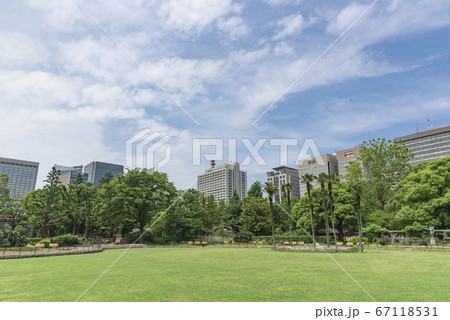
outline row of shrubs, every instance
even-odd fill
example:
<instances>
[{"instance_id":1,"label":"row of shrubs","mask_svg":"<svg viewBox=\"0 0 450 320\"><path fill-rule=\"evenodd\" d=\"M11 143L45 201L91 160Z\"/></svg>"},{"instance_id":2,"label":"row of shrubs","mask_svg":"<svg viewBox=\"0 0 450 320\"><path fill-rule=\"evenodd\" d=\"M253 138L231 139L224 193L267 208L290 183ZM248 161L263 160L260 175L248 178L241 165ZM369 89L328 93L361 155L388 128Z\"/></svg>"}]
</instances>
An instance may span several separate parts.
<instances>
[{"instance_id":1,"label":"row of shrubs","mask_svg":"<svg viewBox=\"0 0 450 320\"><path fill-rule=\"evenodd\" d=\"M137 241L147 244L151 244L168 245L176 243L185 243L189 241L194 241L199 239L207 241L211 244L217 243L219 244L223 244L223 240L213 240L209 237L205 236L196 237L198 236L174 237L170 236L160 237L156 237L149 233L147 234ZM250 232L242 232L232 236L233 242L248 243L255 240L260 241L267 243L272 243L272 236L255 236ZM312 243L311 237L306 236L293 236L292 241L302 242L307 243ZM137 240L139 236L134 234L130 234L125 237L125 241L128 243L133 243ZM276 243L290 242L289 236L276 236L275 239ZM316 242L321 242L326 243L326 236L316 236ZM330 237L330 242L334 244L334 242ZM213 238L219 238L217 237L212 237Z\"/></svg>"},{"instance_id":2,"label":"row of shrubs","mask_svg":"<svg viewBox=\"0 0 450 320\"><path fill-rule=\"evenodd\" d=\"M57 245L62 247L71 246L75 246L79 244L80 243L80 239L76 236L71 234L67 234L65 235L58 236L51 238L30 238L28 239L28 243L33 246L36 244L44 244L45 247L48 248L50 243L55 243L59 244Z\"/></svg>"},{"instance_id":3,"label":"row of shrubs","mask_svg":"<svg viewBox=\"0 0 450 320\"><path fill-rule=\"evenodd\" d=\"M272 236L255 236L250 232L242 232L235 235L233 239L236 242L240 242L247 243L255 240L258 241L262 241L268 243L272 243ZM409 237L407 238L394 238L394 243L405 245L429 245L429 238L413 237ZM308 236L293 236L291 241L308 243L308 244L312 243L312 239ZM392 243L392 240L389 238L382 238L377 240L373 239L372 243L376 243L380 245L388 245ZM275 236L275 242L280 243L289 242L290 238L287 236ZM443 237L441 238L436 238L436 244L445 244L450 243L450 237ZM345 244L349 242L353 243L355 246L359 241L359 236L354 236L348 241L343 241ZM326 236L316 236L315 238L316 242L321 243L326 243ZM370 243L368 237L363 237L363 243L368 244ZM333 237L330 237L330 244L334 246L334 241Z\"/></svg>"},{"instance_id":4,"label":"row of shrubs","mask_svg":"<svg viewBox=\"0 0 450 320\"><path fill-rule=\"evenodd\" d=\"M184 243L191 241L198 240L200 238L207 241L211 244L222 244L223 240L221 241L209 239L209 237L197 237L193 236L185 237L176 237L170 236L160 237L156 237L152 234L148 233L143 236L138 242L149 244L168 245L178 243ZM81 239L74 235L68 234L50 238L31 238L27 240L30 245L34 245L38 243L43 244L48 248L50 243L58 243L59 246L75 246L81 244ZM261 241L265 243L272 243L272 236L255 236L250 232L241 232L233 236L233 242L245 243L249 243L252 241ZM394 243L405 245L410 245L414 244L423 245L429 245L428 238L411 237L411 238L394 239ZM303 242L307 244L312 244L312 239L308 236L293 236L291 241L299 242ZM279 244L290 241L289 236L275 236L275 242ZM133 243L138 239L138 235L128 234L125 239L127 243ZM382 238L375 242L381 245L388 245L392 243L391 238ZM345 243L350 242L356 245L359 241L359 236L354 236L348 241L342 241ZM316 236L315 238L317 243L326 243L326 236ZM446 237L442 241L450 244L450 237ZM363 242L368 245L369 239L363 236ZM334 246L334 241L333 237L330 237L330 244Z\"/></svg>"},{"instance_id":5,"label":"row of shrubs","mask_svg":"<svg viewBox=\"0 0 450 320\"><path fill-rule=\"evenodd\" d=\"M268 243L272 243L272 236L255 236L250 232L241 232L234 236L233 240L237 242L250 242L255 240L258 241L262 241ZM293 236L292 239L293 242L303 242L308 244L312 244L312 240L311 237L304 235L306 236ZM291 237L287 236L275 236L275 242L280 243L289 242ZM315 236L316 242L321 243L326 243L326 236ZM334 238L330 235L329 243L334 245ZM359 242L359 239L355 242Z\"/></svg>"},{"instance_id":6,"label":"row of shrubs","mask_svg":"<svg viewBox=\"0 0 450 320\"><path fill-rule=\"evenodd\" d=\"M143 237L137 241L146 244L151 244L168 245L176 243L184 243L201 239L201 240L208 241L209 244L223 244L223 240L228 240L230 239L225 237L221 240L215 240L219 237L210 237L204 236L198 237L194 236L178 237L173 237L169 236L163 237L156 237L149 233L143 236ZM249 243L253 241L261 241L265 243L272 243L272 236L255 236L250 232L240 232L232 237L232 242ZM303 242L308 244L312 244L312 239L308 236L293 236L291 241L299 242ZM290 236L275 236L275 242L279 243L290 242ZM138 235L129 234L125 238L126 243L133 243L138 240ZM322 243L326 243L326 236L315 236L316 242ZM355 244L359 242L359 237L353 237L350 241ZM333 237L330 237L330 244L334 245L334 241ZM368 244L368 239L364 236L363 241Z\"/></svg>"},{"instance_id":7,"label":"row of shrubs","mask_svg":"<svg viewBox=\"0 0 450 320\"><path fill-rule=\"evenodd\" d=\"M394 244L401 245L417 245L426 246L430 245L429 238L425 237L424 238L418 237L409 237L407 238L394 238L393 240L389 238L382 238L377 241L377 244L385 246L386 245ZM450 242L450 237L436 237L435 240L437 245L445 244L449 244Z\"/></svg>"}]
</instances>

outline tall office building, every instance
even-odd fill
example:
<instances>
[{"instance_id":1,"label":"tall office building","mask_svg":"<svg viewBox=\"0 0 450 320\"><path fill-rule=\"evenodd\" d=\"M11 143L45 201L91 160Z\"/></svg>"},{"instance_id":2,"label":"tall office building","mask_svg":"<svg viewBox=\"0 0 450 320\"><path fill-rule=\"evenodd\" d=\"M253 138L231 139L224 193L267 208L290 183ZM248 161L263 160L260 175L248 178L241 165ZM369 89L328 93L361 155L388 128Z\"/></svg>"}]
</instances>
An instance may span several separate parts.
<instances>
[{"instance_id":1,"label":"tall office building","mask_svg":"<svg viewBox=\"0 0 450 320\"><path fill-rule=\"evenodd\" d=\"M36 183L38 172L39 166L38 162L27 161L7 158L0 157L0 173L6 173L9 179L8 186L10 193L11 197L16 200L35 190Z\"/></svg>"},{"instance_id":2,"label":"tall office building","mask_svg":"<svg viewBox=\"0 0 450 320\"><path fill-rule=\"evenodd\" d=\"M410 163L414 165L426 160L428 161L438 159L450 155L450 125L427 130L397 138L396 140L400 141L406 145L410 151L416 154Z\"/></svg>"},{"instance_id":3,"label":"tall office building","mask_svg":"<svg viewBox=\"0 0 450 320\"><path fill-rule=\"evenodd\" d=\"M318 157L315 157L303 160L299 160L298 165L298 170L299 178L306 174L312 174L317 176L321 173L325 173L328 174L333 173L338 174L338 162L336 156L330 154L326 154ZM300 182L300 196L303 196L307 191L306 184ZM313 188L321 185L314 181L311 183Z\"/></svg>"},{"instance_id":4,"label":"tall office building","mask_svg":"<svg viewBox=\"0 0 450 320\"><path fill-rule=\"evenodd\" d=\"M214 160L211 163L211 168L207 169L204 174L198 175L197 186L198 191L205 194L206 196L213 195L216 202L219 202L222 198L227 204L232 196L235 189L242 200L247 194L247 173L240 170L239 163L234 163L234 162L216 167Z\"/></svg>"},{"instance_id":5,"label":"tall office building","mask_svg":"<svg viewBox=\"0 0 450 320\"><path fill-rule=\"evenodd\" d=\"M124 171L124 166L115 164L114 164L95 161L90 163L84 167L84 173L88 174L87 182L91 183L95 186L99 184L100 179L104 177L107 173L111 173L115 177Z\"/></svg>"},{"instance_id":6,"label":"tall office building","mask_svg":"<svg viewBox=\"0 0 450 320\"><path fill-rule=\"evenodd\" d=\"M69 172L74 172L75 174L80 173L80 174L83 173L83 167L82 165L74 166L69 166L59 165L55 164L54 167L55 165L56 170L59 170L61 174L61 176Z\"/></svg>"},{"instance_id":7,"label":"tall office building","mask_svg":"<svg viewBox=\"0 0 450 320\"><path fill-rule=\"evenodd\" d=\"M83 173L83 167L82 165L74 166L69 166L55 165L55 168L61 172L60 178L59 179L62 184L63 185L67 186L67 185L76 183L79 174L80 175L81 175L83 184L87 182L88 178L88 174L87 173Z\"/></svg>"},{"instance_id":8,"label":"tall office building","mask_svg":"<svg viewBox=\"0 0 450 320\"><path fill-rule=\"evenodd\" d=\"M336 151L336 156L338 163L338 173L342 178L347 172L346 166L348 165L350 161L360 161L357 159L360 155L360 153L362 149L362 146L356 146L356 147L339 151Z\"/></svg>"},{"instance_id":9,"label":"tall office building","mask_svg":"<svg viewBox=\"0 0 450 320\"><path fill-rule=\"evenodd\" d=\"M294 187L291 191L291 197L300 198L300 191L298 171L297 169L292 168L284 166L273 168L274 171L270 172L267 172L267 182L273 183L277 187L277 191L274 195L274 199L273 199L275 203L280 204L283 194L282 189L282 185L289 183L293 183Z\"/></svg>"}]
</instances>

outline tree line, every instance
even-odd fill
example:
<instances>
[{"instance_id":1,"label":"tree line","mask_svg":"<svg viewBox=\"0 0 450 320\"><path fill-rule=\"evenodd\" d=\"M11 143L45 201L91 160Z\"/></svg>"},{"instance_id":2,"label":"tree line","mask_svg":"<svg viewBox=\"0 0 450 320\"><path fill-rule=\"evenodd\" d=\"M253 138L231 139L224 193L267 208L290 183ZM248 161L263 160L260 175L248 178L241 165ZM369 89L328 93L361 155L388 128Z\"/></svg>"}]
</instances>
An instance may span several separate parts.
<instances>
[{"instance_id":1,"label":"tree line","mask_svg":"<svg viewBox=\"0 0 450 320\"><path fill-rule=\"evenodd\" d=\"M141 240L157 237L170 237L174 239L187 239L207 235L225 235L223 226L229 226L236 232L262 236L271 235L275 244L275 235L289 237L290 242L296 236L309 234L315 246L317 231L324 230L327 246L342 240L348 230L357 232L362 241L362 233L377 236L392 229L424 230L429 226L442 229L450 227L450 157L411 166L408 162L414 157L404 145L396 141L377 139L363 143L359 160L349 162L346 175L342 177L324 173L317 176L307 174L299 178L307 187L307 193L300 199L291 197L292 184L285 184L281 189L283 196L279 205L272 202L278 187L270 183L254 182L243 200L235 191L228 204L223 201L216 202L213 196L206 196L194 189L177 190L165 173L144 169L129 170L113 178L112 174L106 174L97 186L88 183L84 185L81 174L73 185L62 186L59 180L60 173L54 166L47 176L44 187L31 192L18 202L11 199L7 186L8 177L0 173L0 216L6 219L12 230L28 224L32 224L38 237L49 238L66 234L77 235L85 239L91 239L96 237L112 239L115 234L129 236L132 231L137 235L149 231ZM311 188L315 180L321 188Z\"/></svg>"},{"instance_id":2,"label":"tree line","mask_svg":"<svg viewBox=\"0 0 450 320\"><path fill-rule=\"evenodd\" d=\"M357 160L349 162L346 175L339 177L339 181L332 175L321 174L317 177L308 174L301 177L303 183L307 184L307 196L302 198L292 209L292 214L295 220L314 237L316 229L326 229L327 244L329 241L329 231L328 212L331 212L332 230L337 230L341 241L346 230L354 230L358 233L361 250L363 241L362 237L363 233L372 238L386 234L390 230L403 230L410 235L424 236L429 233L430 225L436 229L448 229L450 225L450 156L432 161L425 161L412 167L410 163L414 156L401 142L378 138L362 143L360 155ZM315 180L320 184L321 188L311 189L311 183Z\"/></svg>"}]
</instances>

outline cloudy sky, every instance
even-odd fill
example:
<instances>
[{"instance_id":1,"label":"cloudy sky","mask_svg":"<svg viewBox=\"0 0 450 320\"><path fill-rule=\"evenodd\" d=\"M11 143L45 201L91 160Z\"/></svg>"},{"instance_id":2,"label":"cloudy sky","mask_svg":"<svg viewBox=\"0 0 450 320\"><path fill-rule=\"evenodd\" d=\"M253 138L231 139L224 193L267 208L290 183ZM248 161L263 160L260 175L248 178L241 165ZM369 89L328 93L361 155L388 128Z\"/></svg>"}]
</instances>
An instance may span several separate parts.
<instances>
[{"instance_id":1,"label":"cloudy sky","mask_svg":"<svg viewBox=\"0 0 450 320\"><path fill-rule=\"evenodd\" d=\"M50 0L4 1L0 15L0 156L41 162L38 186L53 164L75 165L98 161L126 164L126 140L146 127L170 137L171 161L162 168L180 188L188 188L209 164L205 158L199 165L193 165L192 141L199 138L224 139L224 146L237 139L237 160L241 162L249 155L241 138L254 145L264 138L260 152L266 164L258 164L253 158L243 169L249 172L249 185L255 179L264 180L264 172L280 164L279 147L270 144L270 139L297 139L299 146L289 146L288 164L293 166L304 140L312 137L322 154L353 146L373 137L393 138L426 129L428 117L433 127L450 124L450 2L445 0L339 1L278 0L244 1L222 0L127 0ZM228 162L227 148L222 159L216 159L219 164Z\"/></svg>"}]
</instances>

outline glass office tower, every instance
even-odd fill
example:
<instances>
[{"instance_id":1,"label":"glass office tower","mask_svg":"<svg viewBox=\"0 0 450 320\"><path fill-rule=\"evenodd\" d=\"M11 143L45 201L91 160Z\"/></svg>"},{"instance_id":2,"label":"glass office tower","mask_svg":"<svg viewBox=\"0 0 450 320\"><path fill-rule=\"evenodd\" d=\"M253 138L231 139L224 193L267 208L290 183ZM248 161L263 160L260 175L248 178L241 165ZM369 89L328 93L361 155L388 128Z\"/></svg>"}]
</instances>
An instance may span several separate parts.
<instances>
[{"instance_id":1,"label":"glass office tower","mask_svg":"<svg viewBox=\"0 0 450 320\"><path fill-rule=\"evenodd\" d=\"M87 182L91 183L95 186L99 184L100 179L106 175L106 173L111 172L115 179L116 176L124 171L124 166L115 164L100 162L95 161L88 164L84 167L84 173L88 174Z\"/></svg>"},{"instance_id":2,"label":"glass office tower","mask_svg":"<svg viewBox=\"0 0 450 320\"><path fill-rule=\"evenodd\" d=\"M10 192L10 196L15 200L18 200L23 197L27 194L35 190L38 172L39 164L38 162L27 161L0 157L0 173L5 173L9 176L8 187Z\"/></svg>"},{"instance_id":3,"label":"glass office tower","mask_svg":"<svg viewBox=\"0 0 450 320\"><path fill-rule=\"evenodd\" d=\"M63 186L64 185L75 184L78 178L78 175L81 175L82 179L82 184L86 183L88 179L88 175L87 173L83 173L83 166L81 165L75 166L71 166L55 165L55 168L61 172L60 179L59 179Z\"/></svg>"}]
</instances>

